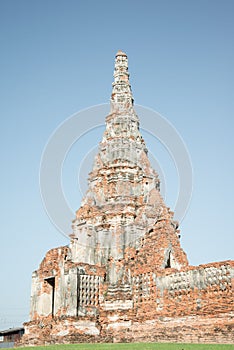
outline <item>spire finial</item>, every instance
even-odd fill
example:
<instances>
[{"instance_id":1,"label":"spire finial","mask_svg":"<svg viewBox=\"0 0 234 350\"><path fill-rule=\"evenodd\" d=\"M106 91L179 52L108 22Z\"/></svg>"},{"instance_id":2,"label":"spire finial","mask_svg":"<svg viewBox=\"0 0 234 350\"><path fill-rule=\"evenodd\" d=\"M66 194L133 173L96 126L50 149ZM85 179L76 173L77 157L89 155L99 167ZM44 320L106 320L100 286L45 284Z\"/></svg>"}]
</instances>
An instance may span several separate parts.
<instances>
[{"instance_id":1,"label":"spire finial","mask_svg":"<svg viewBox=\"0 0 234 350\"><path fill-rule=\"evenodd\" d=\"M126 108L131 108L133 105L133 98L131 88L131 86L129 82L128 61L127 55L122 50L118 50L115 57L114 80L112 84L113 88L112 87L111 104L112 110L118 110Z\"/></svg>"},{"instance_id":2,"label":"spire finial","mask_svg":"<svg viewBox=\"0 0 234 350\"><path fill-rule=\"evenodd\" d=\"M116 57L119 56L123 56L127 57L126 53L121 50L118 50L117 54L116 52Z\"/></svg>"}]
</instances>

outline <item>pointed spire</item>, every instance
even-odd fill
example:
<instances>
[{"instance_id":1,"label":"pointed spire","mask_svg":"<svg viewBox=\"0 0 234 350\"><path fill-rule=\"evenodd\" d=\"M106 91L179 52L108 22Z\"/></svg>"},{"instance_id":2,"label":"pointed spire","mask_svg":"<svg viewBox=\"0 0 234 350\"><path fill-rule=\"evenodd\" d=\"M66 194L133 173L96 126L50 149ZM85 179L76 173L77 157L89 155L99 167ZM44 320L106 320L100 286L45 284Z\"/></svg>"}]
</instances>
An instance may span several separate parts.
<instances>
[{"instance_id":1,"label":"pointed spire","mask_svg":"<svg viewBox=\"0 0 234 350\"><path fill-rule=\"evenodd\" d=\"M114 77L114 81L112 84L111 107L112 111L125 109L127 108L131 108L133 105L133 98L131 88L131 86L129 82L128 61L127 55L123 51L119 50L116 55L115 60Z\"/></svg>"},{"instance_id":2,"label":"pointed spire","mask_svg":"<svg viewBox=\"0 0 234 350\"><path fill-rule=\"evenodd\" d=\"M161 268L168 260L169 253L165 256L165 247L169 246L168 250L175 243L178 236L174 235L177 229L172 220L172 214L166 206L160 194L160 184L157 173L152 167L148 158L146 146L139 129L139 119L133 107L132 95L129 81L128 62L126 54L120 50L116 53L113 90L111 99L112 107L111 113L106 117L106 128L96 156L93 168L89 175L89 183L88 190L82 201L81 206L76 213L76 218L73 222L73 234L71 244L73 257L72 261L101 266L107 265L107 279L111 284L123 283L125 271L124 263L129 257L130 252L142 246L141 236L158 233L159 237L156 242L160 241L160 237L167 244L160 249L156 243L155 250L157 267Z\"/></svg>"}]
</instances>

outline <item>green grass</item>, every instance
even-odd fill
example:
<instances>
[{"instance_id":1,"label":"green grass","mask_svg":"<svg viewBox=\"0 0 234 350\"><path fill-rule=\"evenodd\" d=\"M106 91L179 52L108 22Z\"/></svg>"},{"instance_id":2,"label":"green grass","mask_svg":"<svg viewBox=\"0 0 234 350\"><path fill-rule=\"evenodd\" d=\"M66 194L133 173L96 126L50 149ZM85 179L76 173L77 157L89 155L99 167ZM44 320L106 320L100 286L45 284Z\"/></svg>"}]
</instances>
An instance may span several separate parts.
<instances>
[{"instance_id":1,"label":"green grass","mask_svg":"<svg viewBox=\"0 0 234 350\"><path fill-rule=\"evenodd\" d=\"M166 343L125 343L123 344L117 343L113 344L77 344L55 345L32 347L20 348L20 350L44 350L45 348L48 350L107 350L214 350L234 350L234 345L222 344L188 344Z\"/></svg>"}]
</instances>

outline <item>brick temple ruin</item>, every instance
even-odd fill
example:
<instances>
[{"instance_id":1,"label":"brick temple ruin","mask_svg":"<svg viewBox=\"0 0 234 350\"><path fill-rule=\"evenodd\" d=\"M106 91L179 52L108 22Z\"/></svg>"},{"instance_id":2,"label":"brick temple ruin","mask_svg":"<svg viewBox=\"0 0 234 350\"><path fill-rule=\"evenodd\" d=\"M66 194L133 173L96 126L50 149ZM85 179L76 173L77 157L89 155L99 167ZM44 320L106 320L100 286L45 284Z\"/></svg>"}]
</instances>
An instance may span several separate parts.
<instances>
[{"instance_id":1,"label":"brick temple ruin","mask_svg":"<svg viewBox=\"0 0 234 350\"><path fill-rule=\"evenodd\" d=\"M234 339L233 327L234 323L233 291L234 277L234 261L225 261L196 266L189 265L186 255L180 245L180 235L177 222L173 218L173 212L166 206L160 193L160 182L157 174L149 162L146 145L139 131L139 119L133 107L133 98L129 81L128 60L124 52L118 51L115 61L114 78L111 100L110 113L106 118L106 128L88 180L88 190L72 224L73 231L69 245L49 250L32 278L30 321L24 324L25 332L22 343L26 345L75 342L188 342L233 343Z\"/></svg>"}]
</instances>

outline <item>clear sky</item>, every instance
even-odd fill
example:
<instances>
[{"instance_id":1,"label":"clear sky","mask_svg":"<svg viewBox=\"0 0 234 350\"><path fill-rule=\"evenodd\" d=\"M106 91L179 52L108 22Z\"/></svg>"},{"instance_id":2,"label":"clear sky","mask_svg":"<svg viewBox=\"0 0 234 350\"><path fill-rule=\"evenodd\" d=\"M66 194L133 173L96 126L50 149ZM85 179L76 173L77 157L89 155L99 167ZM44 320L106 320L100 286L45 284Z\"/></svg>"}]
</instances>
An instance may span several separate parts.
<instances>
[{"instance_id":1,"label":"clear sky","mask_svg":"<svg viewBox=\"0 0 234 350\"><path fill-rule=\"evenodd\" d=\"M30 296L31 274L38 266L47 250L53 247L68 244L68 240L55 229L44 210L40 195L39 182L39 169L41 156L48 139L58 125L75 112L94 105L109 102L115 54L119 48L128 53L130 77L135 102L159 112L171 122L182 137L190 153L194 174L193 196L186 216L181 224L181 243L192 265L222 260L233 259L234 238L233 233L233 191L234 168L233 161L234 139L233 135L234 89L234 23L233 19L234 2L226 0L159 0L134 1L126 0L111 1L45 0L36 1L26 0L0 0L0 63L1 167L0 179L1 189L1 230L0 329L19 325L28 318ZM78 191L77 172L85 153L81 155L81 149L91 150L101 138L104 129L100 128L81 143L73 147L64 164L64 190L74 212L79 207L82 194ZM166 163L164 168L163 158L159 160L167 182L167 202L172 208L178 183L173 181L173 167ZM164 154L159 144L144 134L145 141L156 159Z\"/></svg>"}]
</instances>

